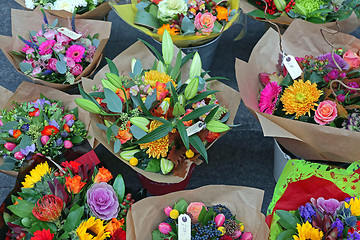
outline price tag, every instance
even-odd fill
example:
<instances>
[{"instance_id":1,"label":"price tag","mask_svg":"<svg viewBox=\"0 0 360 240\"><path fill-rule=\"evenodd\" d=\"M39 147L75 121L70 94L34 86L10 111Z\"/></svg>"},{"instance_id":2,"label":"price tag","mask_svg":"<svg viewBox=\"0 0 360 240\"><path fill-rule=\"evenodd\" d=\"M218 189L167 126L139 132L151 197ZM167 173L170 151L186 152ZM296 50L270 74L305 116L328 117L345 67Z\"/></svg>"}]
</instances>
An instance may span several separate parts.
<instances>
[{"instance_id":1,"label":"price tag","mask_svg":"<svg viewBox=\"0 0 360 240\"><path fill-rule=\"evenodd\" d=\"M302 70L294 57L295 56L288 55L284 55L283 59L283 63L290 75L292 79L295 79L301 76L302 72Z\"/></svg>"},{"instance_id":2,"label":"price tag","mask_svg":"<svg viewBox=\"0 0 360 240\"><path fill-rule=\"evenodd\" d=\"M185 214L181 214L178 218L178 240L191 240L191 220L189 216Z\"/></svg>"},{"instance_id":3,"label":"price tag","mask_svg":"<svg viewBox=\"0 0 360 240\"><path fill-rule=\"evenodd\" d=\"M206 124L204 122L200 121L191 126L186 129L187 133L187 134L189 137L199 132L203 129L205 128Z\"/></svg>"},{"instance_id":4,"label":"price tag","mask_svg":"<svg viewBox=\"0 0 360 240\"><path fill-rule=\"evenodd\" d=\"M79 34L67 28L63 27L59 28L56 30L58 31L70 38L74 40L76 40L80 38L81 36L82 38L82 34Z\"/></svg>"}]
</instances>

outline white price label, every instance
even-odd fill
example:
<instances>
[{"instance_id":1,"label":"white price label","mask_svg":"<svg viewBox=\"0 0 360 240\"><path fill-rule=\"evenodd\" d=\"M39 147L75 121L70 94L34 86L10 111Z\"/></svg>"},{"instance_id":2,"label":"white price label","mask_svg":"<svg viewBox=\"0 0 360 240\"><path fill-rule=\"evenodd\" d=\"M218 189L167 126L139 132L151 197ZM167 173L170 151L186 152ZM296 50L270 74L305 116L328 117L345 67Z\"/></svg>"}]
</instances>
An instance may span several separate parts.
<instances>
[{"instance_id":1,"label":"white price label","mask_svg":"<svg viewBox=\"0 0 360 240\"><path fill-rule=\"evenodd\" d=\"M59 28L56 30L58 31L70 38L74 40L76 40L80 38L81 36L82 38L82 34L79 34L67 28L63 27Z\"/></svg>"},{"instance_id":2,"label":"white price label","mask_svg":"<svg viewBox=\"0 0 360 240\"><path fill-rule=\"evenodd\" d=\"M302 70L294 57L295 56L288 55L284 55L283 60L283 64L284 64L292 79L295 79L301 76L302 74Z\"/></svg>"},{"instance_id":3,"label":"white price label","mask_svg":"<svg viewBox=\"0 0 360 240\"><path fill-rule=\"evenodd\" d=\"M189 137L199 132L203 129L205 128L206 124L204 122L200 121L191 126L186 129L187 133L187 134Z\"/></svg>"},{"instance_id":4,"label":"white price label","mask_svg":"<svg viewBox=\"0 0 360 240\"><path fill-rule=\"evenodd\" d=\"M181 214L178 218L178 240L191 240L191 220L189 216L185 214Z\"/></svg>"}]
</instances>

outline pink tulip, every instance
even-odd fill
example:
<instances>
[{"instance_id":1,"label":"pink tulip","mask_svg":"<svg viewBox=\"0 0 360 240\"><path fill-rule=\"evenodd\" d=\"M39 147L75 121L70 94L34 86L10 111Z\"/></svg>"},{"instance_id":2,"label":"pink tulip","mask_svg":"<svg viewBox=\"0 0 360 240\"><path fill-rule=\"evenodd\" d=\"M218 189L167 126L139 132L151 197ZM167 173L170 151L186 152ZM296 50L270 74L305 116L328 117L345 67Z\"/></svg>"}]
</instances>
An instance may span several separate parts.
<instances>
[{"instance_id":1,"label":"pink tulip","mask_svg":"<svg viewBox=\"0 0 360 240\"><path fill-rule=\"evenodd\" d=\"M167 223L166 223L162 222L164 223L159 224L158 228L160 232L166 235L170 233L172 230L171 226Z\"/></svg>"},{"instance_id":2,"label":"pink tulip","mask_svg":"<svg viewBox=\"0 0 360 240\"><path fill-rule=\"evenodd\" d=\"M45 135L41 137L41 143L44 145L46 145L50 138L48 137L50 136Z\"/></svg>"},{"instance_id":3,"label":"pink tulip","mask_svg":"<svg viewBox=\"0 0 360 240\"><path fill-rule=\"evenodd\" d=\"M169 218L170 214L170 213L173 209L169 206L165 207L164 210L165 213Z\"/></svg>"},{"instance_id":4,"label":"pink tulip","mask_svg":"<svg viewBox=\"0 0 360 240\"><path fill-rule=\"evenodd\" d=\"M35 112L35 116L39 116L40 115L40 111L39 110Z\"/></svg>"},{"instance_id":5,"label":"pink tulip","mask_svg":"<svg viewBox=\"0 0 360 240\"><path fill-rule=\"evenodd\" d=\"M65 121L68 122L69 120L73 120L74 116L73 114L68 114L64 116Z\"/></svg>"},{"instance_id":6,"label":"pink tulip","mask_svg":"<svg viewBox=\"0 0 360 240\"><path fill-rule=\"evenodd\" d=\"M73 147L73 145L71 141L67 140L65 140L64 143L64 147L67 149L69 149Z\"/></svg>"},{"instance_id":7,"label":"pink tulip","mask_svg":"<svg viewBox=\"0 0 360 240\"><path fill-rule=\"evenodd\" d=\"M215 218L214 220L216 224L216 227L224 226L223 225L225 221L225 217L224 214L218 214Z\"/></svg>"},{"instance_id":8,"label":"pink tulip","mask_svg":"<svg viewBox=\"0 0 360 240\"><path fill-rule=\"evenodd\" d=\"M4 144L4 146L7 150L11 151L15 150L14 149L17 145L15 143L7 142L8 143Z\"/></svg>"},{"instance_id":9,"label":"pink tulip","mask_svg":"<svg viewBox=\"0 0 360 240\"><path fill-rule=\"evenodd\" d=\"M0 118L0 126L3 126L3 124Z\"/></svg>"},{"instance_id":10,"label":"pink tulip","mask_svg":"<svg viewBox=\"0 0 360 240\"><path fill-rule=\"evenodd\" d=\"M265 86L270 82L270 78L268 73L259 73L258 78L259 76L259 79L264 86Z\"/></svg>"},{"instance_id":11,"label":"pink tulip","mask_svg":"<svg viewBox=\"0 0 360 240\"><path fill-rule=\"evenodd\" d=\"M26 156L23 154L19 151L15 153L14 156L17 160L21 160Z\"/></svg>"},{"instance_id":12,"label":"pink tulip","mask_svg":"<svg viewBox=\"0 0 360 240\"><path fill-rule=\"evenodd\" d=\"M240 239L241 240L252 240L253 236L252 236L251 232L247 232L243 233Z\"/></svg>"},{"instance_id":13,"label":"pink tulip","mask_svg":"<svg viewBox=\"0 0 360 240\"><path fill-rule=\"evenodd\" d=\"M236 231L230 235L231 238L236 239L237 239L241 236L242 232L239 230Z\"/></svg>"}]
</instances>

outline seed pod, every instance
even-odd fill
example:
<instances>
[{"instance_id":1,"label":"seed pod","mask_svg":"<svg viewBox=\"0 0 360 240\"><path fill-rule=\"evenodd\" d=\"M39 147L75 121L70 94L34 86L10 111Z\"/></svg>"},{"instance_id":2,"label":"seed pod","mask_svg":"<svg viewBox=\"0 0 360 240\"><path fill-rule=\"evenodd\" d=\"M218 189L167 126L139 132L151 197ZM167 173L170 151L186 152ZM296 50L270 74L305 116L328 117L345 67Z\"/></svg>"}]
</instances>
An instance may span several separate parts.
<instances>
[{"instance_id":1,"label":"seed pod","mask_svg":"<svg viewBox=\"0 0 360 240\"><path fill-rule=\"evenodd\" d=\"M180 116L184 114L185 114L185 110L183 106L178 102L177 102L174 107L173 111L173 115L176 117Z\"/></svg>"},{"instance_id":2,"label":"seed pod","mask_svg":"<svg viewBox=\"0 0 360 240\"><path fill-rule=\"evenodd\" d=\"M174 163L172 161L165 158L161 158L160 165L161 171L164 175L168 173L173 169L174 165Z\"/></svg>"},{"instance_id":3,"label":"seed pod","mask_svg":"<svg viewBox=\"0 0 360 240\"><path fill-rule=\"evenodd\" d=\"M200 56L198 53L199 52L196 52L193 58L190 68L189 75L189 79L192 79L196 77L201 75L202 68L202 64Z\"/></svg>"},{"instance_id":4,"label":"seed pod","mask_svg":"<svg viewBox=\"0 0 360 240\"><path fill-rule=\"evenodd\" d=\"M286 1L284 0L274 0L275 5L278 10L280 11L284 11L286 6Z\"/></svg>"},{"instance_id":5,"label":"seed pod","mask_svg":"<svg viewBox=\"0 0 360 240\"><path fill-rule=\"evenodd\" d=\"M120 157L126 160L126 161L130 161L131 157L132 159L136 153L140 151L140 149L134 149L136 150L123 151L120 153Z\"/></svg>"}]
</instances>

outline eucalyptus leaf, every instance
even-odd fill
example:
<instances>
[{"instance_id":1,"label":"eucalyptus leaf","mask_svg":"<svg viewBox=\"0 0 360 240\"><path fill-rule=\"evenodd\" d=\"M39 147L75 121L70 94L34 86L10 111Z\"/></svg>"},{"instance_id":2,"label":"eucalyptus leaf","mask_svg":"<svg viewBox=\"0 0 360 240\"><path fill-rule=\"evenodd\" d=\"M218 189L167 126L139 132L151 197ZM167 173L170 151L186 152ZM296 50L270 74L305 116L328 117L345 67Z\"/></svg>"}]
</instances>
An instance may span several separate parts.
<instances>
[{"instance_id":1,"label":"eucalyptus leaf","mask_svg":"<svg viewBox=\"0 0 360 240\"><path fill-rule=\"evenodd\" d=\"M96 123L96 126L102 130L105 131L109 130L108 129L108 127L102 124Z\"/></svg>"},{"instance_id":2,"label":"eucalyptus leaf","mask_svg":"<svg viewBox=\"0 0 360 240\"><path fill-rule=\"evenodd\" d=\"M130 130L133 135L136 139L140 139L146 135L147 133L143 130L137 126L136 125L132 125L130 128Z\"/></svg>"},{"instance_id":3,"label":"eucalyptus leaf","mask_svg":"<svg viewBox=\"0 0 360 240\"><path fill-rule=\"evenodd\" d=\"M118 113L122 113L122 109L123 105L121 100L119 96L111 90L106 88L104 90L105 97L107 104L108 109L113 112Z\"/></svg>"},{"instance_id":4,"label":"eucalyptus leaf","mask_svg":"<svg viewBox=\"0 0 360 240\"><path fill-rule=\"evenodd\" d=\"M31 64L26 62L22 62L19 64L20 70L24 73L29 73L33 71L33 68Z\"/></svg>"},{"instance_id":5,"label":"eucalyptus leaf","mask_svg":"<svg viewBox=\"0 0 360 240\"><path fill-rule=\"evenodd\" d=\"M56 63L56 67L57 71L61 74L65 74L67 72L67 68L66 63L65 61L57 61Z\"/></svg>"},{"instance_id":6,"label":"eucalyptus leaf","mask_svg":"<svg viewBox=\"0 0 360 240\"><path fill-rule=\"evenodd\" d=\"M120 151L121 147L121 143L119 139L117 139L116 141L115 139L114 146L114 153L118 153Z\"/></svg>"},{"instance_id":7,"label":"eucalyptus leaf","mask_svg":"<svg viewBox=\"0 0 360 240\"><path fill-rule=\"evenodd\" d=\"M94 45L97 49L98 47L100 43L101 42L97 39L93 39L92 43L93 47Z\"/></svg>"},{"instance_id":8,"label":"eucalyptus leaf","mask_svg":"<svg viewBox=\"0 0 360 240\"><path fill-rule=\"evenodd\" d=\"M134 66L133 73L135 76L140 75L142 71L142 64L140 60L136 60L136 62Z\"/></svg>"}]
</instances>

